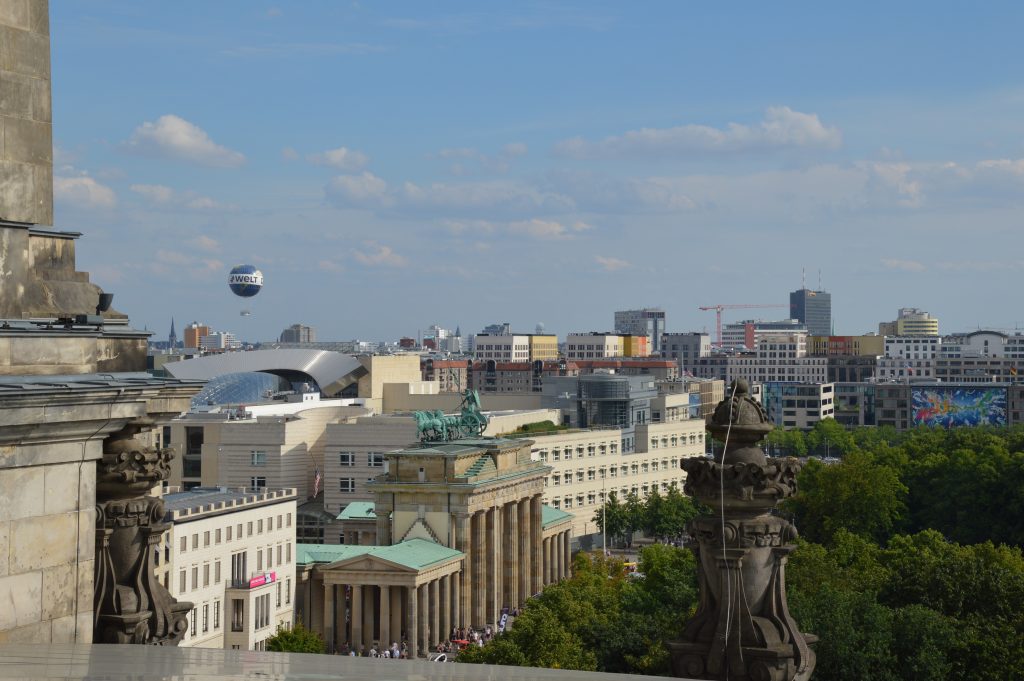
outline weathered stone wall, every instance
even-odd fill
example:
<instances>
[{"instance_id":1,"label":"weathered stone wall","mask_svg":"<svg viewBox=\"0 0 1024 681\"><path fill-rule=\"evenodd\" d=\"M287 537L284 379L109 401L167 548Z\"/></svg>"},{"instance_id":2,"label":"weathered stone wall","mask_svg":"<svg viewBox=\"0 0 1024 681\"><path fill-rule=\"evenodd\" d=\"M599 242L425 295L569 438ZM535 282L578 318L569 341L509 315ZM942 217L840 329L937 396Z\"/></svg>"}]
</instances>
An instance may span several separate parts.
<instances>
[{"instance_id":1,"label":"weathered stone wall","mask_svg":"<svg viewBox=\"0 0 1024 681\"><path fill-rule=\"evenodd\" d=\"M51 113L49 16L47 0L0 0L0 219L45 225L53 225L52 120Z\"/></svg>"},{"instance_id":2,"label":"weathered stone wall","mask_svg":"<svg viewBox=\"0 0 1024 681\"><path fill-rule=\"evenodd\" d=\"M90 642L92 638L94 549L95 460L100 456L101 440L79 442L22 447L14 446L0 447L0 456L6 461L38 460L39 464L5 468L0 460L0 620L0 642Z\"/></svg>"}]
</instances>

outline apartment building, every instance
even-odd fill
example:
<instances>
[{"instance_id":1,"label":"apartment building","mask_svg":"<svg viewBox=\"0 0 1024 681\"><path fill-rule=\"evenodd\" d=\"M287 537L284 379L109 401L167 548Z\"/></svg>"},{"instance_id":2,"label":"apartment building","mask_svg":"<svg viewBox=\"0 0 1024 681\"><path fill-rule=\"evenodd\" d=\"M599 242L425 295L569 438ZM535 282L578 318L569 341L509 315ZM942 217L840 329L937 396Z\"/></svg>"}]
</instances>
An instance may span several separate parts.
<instances>
[{"instance_id":1,"label":"apartment building","mask_svg":"<svg viewBox=\"0 0 1024 681\"><path fill-rule=\"evenodd\" d=\"M615 311L614 316L614 329L616 333L646 336L649 353L660 354L661 350L662 337L665 331L666 318L664 310L657 308L644 308L635 310Z\"/></svg>"},{"instance_id":2,"label":"apartment building","mask_svg":"<svg viewBox=\"0 0 1024 681\"><path fill-rule=\"evenodd\" d=\"M293 620L295 561L295 523L297 510L295 489L231 489L223 487L200 487L188 491L165 493L166 520L171 524L156 552L157 574L174 598L195 604L189 615L189 627L180 645L186 647L250 650L264 650L267 638L274 634L279 626L290 627Z\"/></svg>"},{"instance_id":3,"label":"apartment building","mask_svg":"<svg viewBox=\"0 0 1024 681\"><path fill-rule=\"evenodd\" d=\"M884 354L877 359L875 376L879 380L896 380L906 377L933 379L935 375L935 362L940 352L943 341L939 336L886 336L884 340Z\"/></svg>"},{"instance_id":4,"label":"apartment building","mask_svg":"<svg viewBox=\"0 0 1024 681\"><path fill-rule=\"evenodd\" d=\"M813 335L808 337L808 356L875 356L884 354L885 350L884 345L885 337L877 334L866 334L857 336L836 336L832 335L822 336Z\"/></svg>"},{"instance_id":5,"label":"apartment building","mask_svg":"<svg viewBox=\"0 0 1024 681\"><path fill-rule=\"evenodd\" d=\"M765 336L759 339L754 352L718 354L698 359L695 368L696 375L701 378L723 378L726 384L737 378L744 378L751 382L763 383L770 381L808 383L827 383L828 358L807 356L806 333L775 336Z\"/></svg>"},{"instance_id":6,"label":"apartment building","mask_svg":"<svg viewBox=\"0 0 1024 681\"><path fill-rule=\"evenodd\" d=\"M515 334L495 335L483 333L475 335L473 349L475 358L482 360L492 359L496 361L511 362L530 362L538 360L558 360L558 337L551 334Z\"/></svg>"},{"instance_id":7,"label":"apartment building","mask_svg":"<svg viewBox=\"0 0 1024 681\"><path fill-rule=\"evenodd\" d=\"M700 332L693 332L689 333L663 333L660 345L660 354L662 358L676 360L681 372L693 375L697 359L711 355L712 348L709 334Z\"/></svg>"},{"instance_id":8,"label":"apartment building","mask_svg":"<svg viewBox=\"0 0 1024 681\"><path fill-rule=\"evenodd\" d=\"M723 325L722 333L722 347L727 349L752 350L756 348L759 340L764 336L786 334L784 335L807 335L807 327L797 319L776 320L778 321L754 320L747 320Z\"/></svg>"}]
</instances>

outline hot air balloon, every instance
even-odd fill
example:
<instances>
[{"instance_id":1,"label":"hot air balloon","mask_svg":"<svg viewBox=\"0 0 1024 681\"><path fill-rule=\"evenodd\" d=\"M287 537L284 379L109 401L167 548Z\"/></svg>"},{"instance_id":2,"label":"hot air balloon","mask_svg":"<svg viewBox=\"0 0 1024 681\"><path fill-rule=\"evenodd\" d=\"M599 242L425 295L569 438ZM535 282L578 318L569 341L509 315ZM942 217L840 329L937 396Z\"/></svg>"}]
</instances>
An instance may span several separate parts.
<instances>
[{"instance_id":1,"label":"hot air balloon","mask_svg":"<svg viewBox=\"0 0 1024 681\"><path fill-rule=\"evenodd\" d=\"M261 271L252 265L243 264L235 266L230 272L228 283L231 290L235 295L245 298L250 298L258 294L262 288L263 282L263 276ZM244 309L239 313L243 316L247 316L251 315L251 310Z\"/></svg>"}]
</instances>

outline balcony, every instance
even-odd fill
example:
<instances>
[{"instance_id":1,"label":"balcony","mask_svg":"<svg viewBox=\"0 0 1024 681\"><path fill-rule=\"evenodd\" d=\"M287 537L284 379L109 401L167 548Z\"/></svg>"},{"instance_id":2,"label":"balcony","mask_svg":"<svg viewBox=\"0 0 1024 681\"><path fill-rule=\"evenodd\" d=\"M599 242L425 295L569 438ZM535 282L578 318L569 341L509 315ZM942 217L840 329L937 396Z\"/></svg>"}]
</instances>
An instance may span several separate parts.
<instances>
[{"instance_id":1,"label":"balcony","mask_svg":"<svg viewBox=\"0 0 1024 681\"><path fill-rule=\"evenodd\" d=\"M279 578L276 571L264 571L260 572L253 572L247 577L238 577L232 576L230 583L230 588L237 589L253 589L277 582Z\"/></svg>"}]
</instances>

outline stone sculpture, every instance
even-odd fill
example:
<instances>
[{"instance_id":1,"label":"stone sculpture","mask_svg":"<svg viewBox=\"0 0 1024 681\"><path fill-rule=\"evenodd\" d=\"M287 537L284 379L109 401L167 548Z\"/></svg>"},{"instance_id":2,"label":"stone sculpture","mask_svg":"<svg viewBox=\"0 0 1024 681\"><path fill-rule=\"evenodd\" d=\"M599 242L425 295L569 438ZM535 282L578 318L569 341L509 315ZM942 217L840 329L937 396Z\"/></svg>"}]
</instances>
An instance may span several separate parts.
<instances>
[{"instance_id":1,"label":"stone sculpture","mask_svg":"<svg viewBox=\"0 0 1024 681\"><path fill-rule=\"evenodd\" d=\"M152 558L168 525L164 522L165 508L162 500L148 495L153 486L168 477L173 450L148 447L134 437L152 423L140 420L111 435L104 443L103 457L97 464L97 501L94 612L94 643L178 645L187 628L187 614L192 608L192 603L176 601L154 575Z\"/></svg>"},{"instance_id":2,"label":"stone sculpture","mask_svg":"<svg viewBox=\"0 0 1024 681\"><path fill-rule=\"evenodd\" d=\"M668 643L675 677L769 681L807 681L815 666L815 656L809 645L818 639L814 635L801 633L787 608L784 567L798 532L788 520L772 514L775 504L796 492L800 464L796 458L768 458L756 444L773 429L761 405L749 396L749 384L740 378L730 385L729 396L716 407L709 428L714 438L727 444L713 460L702 458L684 459L681 466L688 473L684 491L714 511L691 522L689 529L697 559L700 596L697 611L685 626L681 640Z\"/></svg>"},{"instance_id":3,"label":"stone sculpture","mask_svg":"<svg viewBox=\"0 0 1024 681\"><path fill-rule=\"evenodd\" d=\"M447 416L441 410L429 411L416 411L413 415L417 423L417 437L424 442L441 442L482 435L488 423L487 417L482 413L478 391L467 388L463 393L459 416Z\"/></svg>"}]
</instances>

